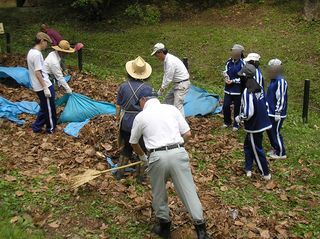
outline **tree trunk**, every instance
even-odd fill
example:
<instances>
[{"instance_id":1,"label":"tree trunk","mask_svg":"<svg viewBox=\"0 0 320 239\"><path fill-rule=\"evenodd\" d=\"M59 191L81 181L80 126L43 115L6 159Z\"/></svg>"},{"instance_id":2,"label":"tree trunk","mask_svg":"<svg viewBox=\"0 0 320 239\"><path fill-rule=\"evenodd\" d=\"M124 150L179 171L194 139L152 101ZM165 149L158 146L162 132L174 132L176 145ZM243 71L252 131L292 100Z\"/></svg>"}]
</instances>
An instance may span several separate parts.
<instances>
[{"instance_id":1,"label":"tree trunk","mask_svg":"<svg viewBox=\"0 0 320 239\"><path fill-rule=\"evenodd\" d=\"M312 21L319 20L320 18L320 1L318 0L305 0L304 13L305 17L308 21Z\"/></svg>"}]
</instances>

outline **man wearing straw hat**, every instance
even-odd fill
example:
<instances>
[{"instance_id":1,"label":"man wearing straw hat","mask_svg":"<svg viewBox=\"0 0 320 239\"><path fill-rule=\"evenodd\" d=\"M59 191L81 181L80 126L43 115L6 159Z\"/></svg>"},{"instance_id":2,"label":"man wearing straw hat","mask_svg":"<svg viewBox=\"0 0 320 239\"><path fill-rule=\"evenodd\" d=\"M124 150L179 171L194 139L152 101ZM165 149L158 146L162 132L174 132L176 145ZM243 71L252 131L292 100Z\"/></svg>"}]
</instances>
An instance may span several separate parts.
<instances>
[{"instance_id":1,"label":"man wearing straw hat","mask_svg":"<svg viewBox=\"0 0 320 239\"><path fill-rule=\"evenodd\" d=\"M189 74L187 68L179 58L169 53L164 44L158 42L154 47L151 55L155 55L158 59L164 63L164 74L162 83L161 87L158 92L158 95L162 95L164 91L169 85L172 81L175 84L168 94L165 99L165 103L173 105L179 109L184 117L184 110L183 106L185 97L190 87Z\"/></svg>"},{"instance_id":2,"label":"man wearing straw hat","mask_svg":"<svg viewBox=\"0 0 320 239\"><path fill-rule=\"evenodd\" d=\"M48 42L51 43L52 41L48 35L42 32L38 32L35 39L35 44L33 48L29 50L27 57L27 61L30 79L33 90L37 93L40 101L40 110L37 116L36 121L32 124L32 128L33 132L38 133L42 132L42 127L46 124L46 133L53 133L56 127L56 123L57 121L56 117L55 98L55 93L54 88L50 80L48 74L44 70L44 60L41 51L45 50L48 46Z\"/></svg>"},{"instance_id":3,"label":"man wearing straw hat","mask_svg":"<svg viewBox=\"0 0 320 239\"><path fill-rule=\"evenodd\" d=\"M152 71L151 65L144 61L144 59L139 56L134 60L132 60L126 63L126 69L128 76L128 80L120 86L118 92L117 97L116 110L116 119L119 124L120 129L119 132L119 142L121 150L121 155L118 164L120 166L127 164L130 159L132 158L133 152L132 146L129 142L133 122L137 114L142 110L139 104L139 99L142 93L146 90L152 91L152 89L149 85L145 83L151 75ZM143 180L143 167L137 169L137 180L140 184ZM122 179L125 170L118 170L116 175L117 179ZM142 148L145 148L143 142L142 137L139 142Z\"/></svg>"},{"instance_id":4,"label":"man wearing straw hat","mask_svg":"<svg viewBox=\"0 0 320 239\"><path fill-rule=\"evenodd\" d=\"M197 194L191 171L188 154L184 147L184 143L187 143L191 136L190 128L185 119L177 108L171 105L163 104L155 97L151 89L143 91L139 98L139 102L143 111L136 116L132 128L130 142L134 150L138 155L141 161L148 163L148 171L152 188L152 194L153 200L152 205L159 223L153 228L153 232L163 238L170 238L170 228L171 224L166 185L166 183L170 177L175 189L181 200L192 217L195 227L197 233L198 239L209 239L206 229L202 206ZM147 158L139 143L142 136L150 157Z\"/></svg>"},{"instance_id":5,"label":"man wearing straw hat","mask_svg":"<svg viewBox=\"0 0 320 239\"><path fill-rule=\"evenodd\" d=\"M61 40L57 46L53 46L51 47L55 50L50 53L49 53L44 62L44 70L50 77L50 78L54 79L58 81L58 85L63 87L65 89L66 93L72 93L71 89L65 80L63 74L63 70L61 64L62 59L68 54L76 52L75 51L72 47L71 49L69 42L65 40Z\"/></svg>"}]
</instances>

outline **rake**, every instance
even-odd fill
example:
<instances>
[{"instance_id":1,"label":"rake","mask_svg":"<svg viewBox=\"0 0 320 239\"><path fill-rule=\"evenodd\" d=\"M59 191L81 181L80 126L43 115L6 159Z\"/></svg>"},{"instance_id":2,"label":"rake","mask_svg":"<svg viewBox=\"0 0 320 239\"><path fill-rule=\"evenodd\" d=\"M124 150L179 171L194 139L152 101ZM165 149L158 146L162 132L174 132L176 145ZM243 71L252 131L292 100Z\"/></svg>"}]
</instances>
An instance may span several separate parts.
<instances>
[{"instance_id":1,"label":"rake","mask_svg":"<svg viewBox=\"0 0 320 239\"><path fill-rule=\"evenodd\" d=\"M82 185L83 185L92 180L100 176L105 173L115 171L113 170L118 170L126 168L140 164L142 164L142 161L137 161L139 162L136 162L121 166L114 168L109 169L101 171L97 170L89 169L87 170L82 174L74 176L71 180L72 184L72 189L75 189Z\"/></svg>"}]
</instances>

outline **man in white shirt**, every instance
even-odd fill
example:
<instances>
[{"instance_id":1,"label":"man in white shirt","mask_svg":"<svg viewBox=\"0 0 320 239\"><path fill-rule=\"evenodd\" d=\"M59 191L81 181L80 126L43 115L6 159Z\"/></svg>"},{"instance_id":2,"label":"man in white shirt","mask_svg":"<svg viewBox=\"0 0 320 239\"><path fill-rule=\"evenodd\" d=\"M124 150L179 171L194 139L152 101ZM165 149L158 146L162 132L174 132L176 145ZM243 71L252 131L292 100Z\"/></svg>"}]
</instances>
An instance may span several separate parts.
<instances>
[{"instance_id":1,"label":"man in white shirt","mask_svg":"<svg viewBox=\"0 0 320 239\"><path fill-rule=\"evenodd\" d=\"M65 40L61 40L58 45L51 47L56 50L49 53L44 62L44 71L58 81L58 85L63 87L66 91L66 93L72 93L71 89L65 80L63 74L63 70L61 66L61 61L66 55L70 53L74 53L75 51L72 47L71 49L69 42Z\"/></svg>"},{"instance_id":2,"label":"man in white shirt","mask_svg":"<svg viewBox=\"0 0 320 239\"><path fill-rule=\"evenodd\" d=\"M184 110L183 106L185 97L190 87L190 83L189 78L190 76L186 67L181 60L177 57L169 53L164 44L158 42L154 47L153 51L151 55L155 55L159 60L164 62L164 74L162 83L161 87L158 92L160 96L172 81L174 85L167 96L166 95L165 103L173 105L179 109L184 117Z\"/></svg>"},{"instance_id":3,"label":"man in white shirt","mask_svg":"<svg viewBox=\"0 0 320 239\"><path fill-rule=\"evenodd\" d=\"M47 48L48 42L52 42L49 36L43 32L39 32L36 36L35 42L35 46L29 50L27 57L28 69L32 87L37 94L39 98L40 102L40 110L37 116L36 121L32 124L32 128L33 132L38 133L42 131L42 127L46 124L46 133L53 133L56 127L56 123L57 121L56 116L55 97L55 93L54 88L50 80L48 74L44 70L44 60L41 52Z\"/></svg>"},{"instance_id":4,"label":"man in white shirt","mask_svg":"<svg viewBox=\"0 0 320 239\"><path fill-rule=\"evenodd\" d=\"M170 238L170 230L171 222L169 212L166 184L167 180L171 177L175 189L178 195L192 217L194 222L197 233L199 239L208 239L203 214L202 206L196 191L196 188L192 177L188 154L183 146L191 137L190 127L182 115L176 107L166 104L161 104L159 100L153 96L152 90L147 89L140 93L139 103L143 111L138 114L135 119L132 128L130 142L134 150L141 160L148 163L148 171L150 178L152 188L153 204L155 214L160 223L153 228L153 232L163 238ZM139 145L139 140L142 136L149 155L149 159Z\"/></svg>"}]
</instances>

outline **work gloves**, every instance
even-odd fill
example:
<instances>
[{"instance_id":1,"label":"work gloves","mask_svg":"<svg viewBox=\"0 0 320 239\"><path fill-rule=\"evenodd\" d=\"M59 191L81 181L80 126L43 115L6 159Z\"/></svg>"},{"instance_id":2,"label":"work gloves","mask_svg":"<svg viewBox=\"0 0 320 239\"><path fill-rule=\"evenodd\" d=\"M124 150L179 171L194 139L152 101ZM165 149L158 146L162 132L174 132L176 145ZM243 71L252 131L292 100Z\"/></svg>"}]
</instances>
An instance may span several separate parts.
<instances>
[{"instance_id":1,"label":"work gloves","mask_svg":"<svg viewBox=\"0 0 320 239\"><path fill-rule=\"evenodd\" d=\"M44 90L44 94L46 98L50 98L51 97L51 93L48 87L44 87L43 92Z\"/></svg>"},{"instance_id":2,"label":"work gloves","mask_svg":"<svg viewBox=\"0 0 320 239\"><path fill-rule=\"evenodd\" d=\"M158 96L162 96L163 91L162 88L160 88L157 93Z\"/></svg>"},{"instance_id":3,"label":"work gloves","mask_svg":"<svg viewBox=\"0 0 320 239\"><path fill-rule=\"evenodd\" d=\"M235 119L236 123L240 124L241 120L240 116L239 115L235 117Z\"/></svg>"},{"instance_id":4,"label":"work gloves","mask_svg":"<svg viewBox=\"0 0 320 239\"><path fill-rule=\"evenodd\" d=\"M276 113L274 118L276 122L280 121L281 120L281 116L280 113Z\"/></svg>"},{"instance_id":5,"label":"work gloves","mask_svg":"<svg viewBox=\"0 0 320 239\"><path fill-rule=\"evenodd\" d=\"M60 81L60 85L64 88L67 94L68 94L72 93L72 89L69 87L68 83L64 81Z\"/></svg>"},{"instance_id":6,"label":"work gloves","mask_svg":"<svg viewBox=\"0 0 320 239\"><path fill-rule=\"evenodd\" d=\"M142 154L144 155L139 155L139 157L140 161L144 164L142 165L146 165L144 166L148 165L148 158L146 154Z\"/></svg>"}]
</instances>

